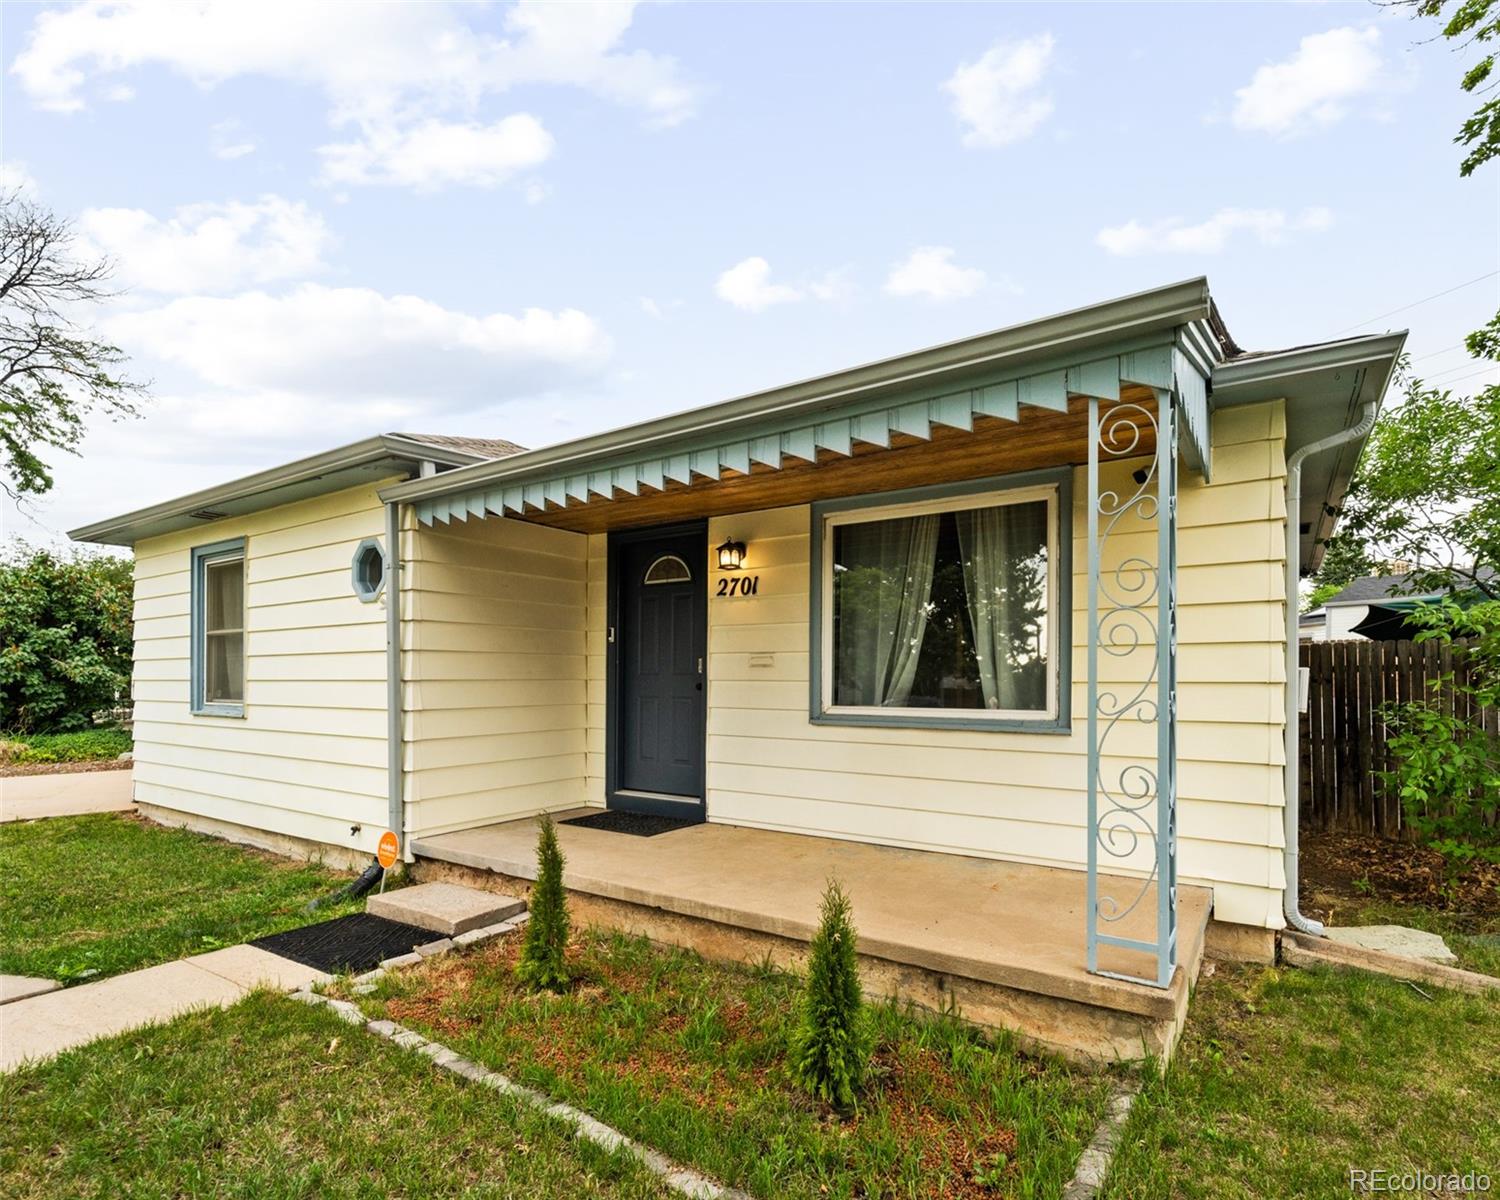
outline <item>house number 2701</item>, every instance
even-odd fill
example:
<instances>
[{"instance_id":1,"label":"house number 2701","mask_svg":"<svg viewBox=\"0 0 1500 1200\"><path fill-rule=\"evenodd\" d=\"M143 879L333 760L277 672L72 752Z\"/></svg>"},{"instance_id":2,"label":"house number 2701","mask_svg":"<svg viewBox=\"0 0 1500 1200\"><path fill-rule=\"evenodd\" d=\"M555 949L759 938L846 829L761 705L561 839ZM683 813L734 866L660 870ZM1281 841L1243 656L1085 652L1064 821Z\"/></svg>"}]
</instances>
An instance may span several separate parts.
<instances>
[{"instance_id":1,"label":"house number 2701","mask_svg":"<svg viewBox=\"0 0 1500 1200\"><path fill-rule=\"evenodd\" d=\"M759 575L746 576L720 577L717 588L716 595L721 596L748 596L758 594Z\"/></svg>"}]
</instances>

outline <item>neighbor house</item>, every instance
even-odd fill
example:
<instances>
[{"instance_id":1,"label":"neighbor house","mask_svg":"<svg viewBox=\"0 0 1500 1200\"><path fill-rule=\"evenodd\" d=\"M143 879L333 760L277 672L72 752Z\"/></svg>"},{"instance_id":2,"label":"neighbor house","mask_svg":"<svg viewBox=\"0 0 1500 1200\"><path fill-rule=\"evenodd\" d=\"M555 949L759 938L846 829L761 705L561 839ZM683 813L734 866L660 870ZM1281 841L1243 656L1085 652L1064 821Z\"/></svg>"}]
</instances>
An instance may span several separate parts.
<instances>
[{"instance_id":1,"label":"neighbor house","mask_svg":"<svg viewBox=\"0 0 1500 1200\"><path fill-rule=\"evenodd\" d=\"M825 873L850 882L874 978L932 1003L953 1003L1065 1050L1122 1055L1169 1051L1205 941L1260 957L1296 913L1295 754L1286 754L1299 574L1314 567L1404 338L1399 333L1247 354L1231 338L1200 278L538 450L493 441L392 433L76 530L73 537L136 550L135 798L148 815L306 854L369 855L388 826L419 873L524 885L535 813L597 808L703 823L647 839L565 824L571 888L585 915L713 950L732 932L780 946L805 938Z\"/></svg>"}]
</instances>

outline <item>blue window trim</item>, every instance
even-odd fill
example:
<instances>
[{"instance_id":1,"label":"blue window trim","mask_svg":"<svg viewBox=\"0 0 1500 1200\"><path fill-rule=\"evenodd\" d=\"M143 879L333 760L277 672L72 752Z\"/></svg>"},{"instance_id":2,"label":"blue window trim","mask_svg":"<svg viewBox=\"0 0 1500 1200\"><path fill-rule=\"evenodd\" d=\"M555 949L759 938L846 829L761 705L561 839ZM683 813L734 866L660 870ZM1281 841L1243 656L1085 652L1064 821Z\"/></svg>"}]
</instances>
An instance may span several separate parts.
<instances>
[{"instance_id":1,"label":"blue window trim","mask_svg":"<svg viewBox=\"0 0 1500 1200\"><path fill-rule=\"evenodd\" d=\"M351 584L354 594L361 602L370 603L377 601L384 591L389 571L389 562L379 538L366 538L359 543L351 557ZM360 560L366 550L372 548L380 554L382 566L380 585L372 590L365 585L360 576Z\"/></svg>"},{"instance_id":2,"label":"blue window trim","mask_svg":"<svg viewBox=\"0 0 1500 1200\"><path fill-rule=\"evenodd\" d=\"M811 506L809 718L812 724L937 730L976 730L1013 733L1067 734L1071 731L1072 587L1072 496L1073 468L1062 467L816 502ZM825 517L832 513L949 499L1008 490L1048 486L1057 488L1058 595L1054 606L1057 616L1057 713L1035 719L937 718L916 715L909 711L889 715L832 711L823 709L822 678L823 569Z\"/></svg>"},{"instance_id":3,"label":"blue window trim","mask_svg":"<svg viewBox=\"0 0 1500 1200\"><path fill-rule=\"evenodd\" d=\"M193 715L228 717L244 717L244 703L207 703L203 702L204 688L204 666L203 657L205 633L203 586L206 562L237 553L243 561L246 557L246 538L240 537L193 548L191 552L190 632L190 710Z\"/></svg>"}]
</instances>

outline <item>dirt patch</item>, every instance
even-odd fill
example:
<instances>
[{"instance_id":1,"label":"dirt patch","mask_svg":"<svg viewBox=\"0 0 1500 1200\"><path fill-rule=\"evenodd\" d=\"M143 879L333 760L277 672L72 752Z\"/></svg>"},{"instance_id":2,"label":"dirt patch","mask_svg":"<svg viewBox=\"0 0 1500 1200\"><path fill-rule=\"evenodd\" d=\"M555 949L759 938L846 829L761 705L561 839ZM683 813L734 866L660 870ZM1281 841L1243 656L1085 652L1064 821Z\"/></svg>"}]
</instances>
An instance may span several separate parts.
<instances>
[{"instance_id":1,"label":"dirt patch","mask_svg":"<svg viewBox=\"0 0 1500 1200\"><path fill-rule=\"evenodd\" d=\"M109 759L89 761L46 763L26 763L6 765L0 765L0 778L120 770L130 770L134 764L128 760Z\"/></svg>"},{"instance_id":2,"label":"dirt patch","mask_svg":"<svg viewBox=\"0 0 1500 1200\"><path fill-rule=\"evenodd\" d=\"M1436 852L1414 844L1359 834L1303 832L1300 839L1302 900L1304 911L1320 920L1335 918L1337 913L1379 900L1432 909L1458 915L1470 914L1479 918L1500 915L1500 864L1478 864L1450 882L1443 857Z\"/></svg>"}]
</instances>

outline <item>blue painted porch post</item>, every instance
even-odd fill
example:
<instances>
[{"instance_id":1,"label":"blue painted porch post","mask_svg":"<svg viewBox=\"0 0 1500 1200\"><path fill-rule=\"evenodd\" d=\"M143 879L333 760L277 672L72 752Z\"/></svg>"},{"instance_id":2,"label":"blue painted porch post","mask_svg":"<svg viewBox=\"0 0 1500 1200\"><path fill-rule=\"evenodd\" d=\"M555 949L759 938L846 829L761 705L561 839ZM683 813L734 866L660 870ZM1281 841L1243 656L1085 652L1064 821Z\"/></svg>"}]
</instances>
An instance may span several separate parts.
<instances>
[{"instance_id":1,"label":"blue painted porch post","mask_svg":"<svg viewBox=\"0 0 1500 1200\"><path fill-rule=\"evenodd\" d=\"M1089 450L1087 478L1087 650L1087 862L1086 906L1087 918L1086 969L1092 973L1098 970L1097 910L1098 902L1098 791L1099 769L1098 708L1098 645L1099 641L1098 586L1100 565L1099 526L1099 446L1100 430L1098 397L1090 396L1088 400L1089 422L1088 430Z\"/></svg>"}]
</instances>

